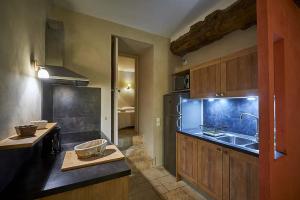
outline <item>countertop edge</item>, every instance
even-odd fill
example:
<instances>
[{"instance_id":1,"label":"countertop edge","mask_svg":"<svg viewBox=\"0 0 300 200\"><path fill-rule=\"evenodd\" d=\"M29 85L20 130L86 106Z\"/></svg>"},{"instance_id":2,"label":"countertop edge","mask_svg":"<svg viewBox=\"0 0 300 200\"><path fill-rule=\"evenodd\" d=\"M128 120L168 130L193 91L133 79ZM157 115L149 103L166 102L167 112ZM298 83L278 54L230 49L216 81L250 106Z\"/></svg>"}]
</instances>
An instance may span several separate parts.
<instances>
[{"instance_id":1,"label":"countertop edge","mask_svg":"<svg viewBox=\"0 0 300 200\"><path fill-rule=\"evenodd\" d=\"M196 138L202 140L215 144L228 148L234 150L239 151L239 152L247 154L252 156L259 157L259 153L254 153L256 152L249 151L245 149L234 146L213 140L208 139L210 138L201 137L201 135L198 135L190 133L183 131L181 131L177 130L177 132L182 134Z\"/></svg>"}]
</instances>

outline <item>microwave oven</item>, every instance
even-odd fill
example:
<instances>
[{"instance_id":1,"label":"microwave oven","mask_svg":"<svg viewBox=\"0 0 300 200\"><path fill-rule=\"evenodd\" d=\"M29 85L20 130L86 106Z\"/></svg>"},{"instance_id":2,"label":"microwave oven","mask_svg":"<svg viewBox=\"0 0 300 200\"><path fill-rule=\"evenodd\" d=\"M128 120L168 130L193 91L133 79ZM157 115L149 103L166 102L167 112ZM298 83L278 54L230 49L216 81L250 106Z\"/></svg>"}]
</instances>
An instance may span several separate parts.
<instances>
[{"instance_id":1,"label":"microwave oven","mask_svg":"<svg viewBox=\"0 0 300 200\"><path fill-rule=\"evenodd\" d=\"M174 79L173 87L173 91L182 91L190 89L190 75L188 74L184 74L186 75L175 76Z\"/></svg>"}]
</instances>

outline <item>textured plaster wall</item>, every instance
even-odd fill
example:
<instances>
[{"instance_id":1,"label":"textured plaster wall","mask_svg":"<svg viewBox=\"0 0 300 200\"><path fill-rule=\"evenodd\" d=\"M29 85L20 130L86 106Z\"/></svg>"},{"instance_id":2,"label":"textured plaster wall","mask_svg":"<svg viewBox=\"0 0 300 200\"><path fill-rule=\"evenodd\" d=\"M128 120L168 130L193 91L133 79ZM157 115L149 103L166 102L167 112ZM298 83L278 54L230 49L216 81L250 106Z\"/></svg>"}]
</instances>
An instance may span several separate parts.
<instances>
[{"instance_id":1,"label":"textured plaster wall","mask_svg":"<svg viewBox=\"0 0 300 200\"><path fill-rule=\"evenodd\" d=\"M139 107L138 105L139 126L140 134L143 134L144 143L147 150L150 155L154 155L154 134L155 136L154 127L154 120L152 119L154 115L153 105L153 99L151 98L154 94L154 85L149 83L153 83L154 77L153 78L154 73L153 68L153 56L154 51L153 47L150 47L140 56L138 85L139 89L138 98Z\"/></svg>"},{"instance_id":2,"label":"textured plaster wall","mask_svg":"<svg viewBox=\"0 0 300 200\"><path fill-rule=\"evenodd\" d=\"M25 123L31 120L38 120L41 116L41 89L39 80L37 80L35 73L30 63L30 57L37 58L42 65L44 62L44 45L46 10L46 0L0 0L0 23L1 27L0 32L0 140L5 138L15 133L14 126ZM29 158L32 152L31 149L16 149L18 150L0 151L0 191L11 181L25 160Z\"/></svg>"},{"instance_id":3,"label":"textured plaster wall","mask_svg":"<svg viewBox=\"0 0 300 200\"><path fill-rule=\"evenodd\" d=\"M32 120L38 120L41 116L41 91L40 83L30 62L30 57L37 59L40 64L44 64L45 34L46 4L46 0L28 0L24 1L14 0L0 0L0 23L1 27L0 34L0 111L0 139L6 138L10 135L15 133L14 126L25 123Z\"/></svg>"}]
</instances>

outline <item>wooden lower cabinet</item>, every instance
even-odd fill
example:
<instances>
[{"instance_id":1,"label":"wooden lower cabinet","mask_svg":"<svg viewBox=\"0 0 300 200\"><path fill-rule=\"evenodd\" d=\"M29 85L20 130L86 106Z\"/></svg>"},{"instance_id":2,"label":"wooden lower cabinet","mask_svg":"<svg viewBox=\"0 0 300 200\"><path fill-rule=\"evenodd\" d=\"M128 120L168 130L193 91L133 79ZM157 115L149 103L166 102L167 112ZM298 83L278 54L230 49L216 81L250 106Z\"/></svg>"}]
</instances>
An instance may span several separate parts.
<instances>
[{"instance_id":1,"label":"wooden lower cabinet","mask_svg":"<svg viewBox=\"0 0 300 200\"><path fill-rule=\"evenodd\" d=\"M258 159L259 158L229 149L223 148L223 189L224 187L223 195L223 200L259 200L259 170Z\"/></svg>"},{"instance_id":2,"label":"wooden lower cabinet","mask_svg":"<svg viewBox=\"0 0 300 200\"><path fill-rule=\"evenodd\" d=\"M189 136L177 133L177 177L180 181L181 176L196 185L214 199L221 200L255 200L259 199L259 193L258 186L259 182L258 177L259 172L258 159L257 157L253 156L230 149Z\"/></svg>"},{"instance_id":3,"label":"wooden lower cabinet","mask_svg":"<svg viewBox=\"0 0 300 200\"><path fill-rule=\"evenodd\" d=\"M197 140L191 137L181 134L177 133L177 163L177 177L179 176L178 175L183 177L194 183L198 182L197 181Z\"/></svg>"},{"instance_id":4,"label":"wooden lower cabinet","mask_svg":"<svg viewBox=\"0 0 300 200\"><path fill-rule=\"evenodd\" d=\"M101 199L110 200L128 200L128 184L129 178L130 177L126 176L124 177L118 178L103 182L83 187L68 191L40 198L40 200L97 200Z\"/></svg>"},{"instance_id":5,"label":"wooden lower cabinet","mask_svg":"<svg viewBox=\"0 0 300 200\"><path fill-rule=\"evenodd\" d=\"M208 194L216 199L222 199L222 150L220 146L210 143L199 140L198 141L198 172L197 183L201 188L203 190L207 192Z\"/></svg>"}]
</instances>

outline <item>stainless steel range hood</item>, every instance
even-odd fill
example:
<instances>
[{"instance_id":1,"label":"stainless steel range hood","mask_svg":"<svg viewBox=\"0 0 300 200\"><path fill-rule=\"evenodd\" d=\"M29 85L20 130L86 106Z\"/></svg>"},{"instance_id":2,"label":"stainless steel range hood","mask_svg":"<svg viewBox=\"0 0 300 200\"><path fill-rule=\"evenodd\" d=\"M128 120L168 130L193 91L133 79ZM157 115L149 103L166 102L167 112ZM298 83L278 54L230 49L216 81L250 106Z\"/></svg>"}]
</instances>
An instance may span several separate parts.
<instances>
[{"instance_id":1,"label":"stainless steel range hood","mask_svg":"<svg viewBox=\"0 0 300 200\"><path fill-rule=\"evenodd\" d=\"M63 84L79 86L87 86L89 83L89 79L83 76L64 67L64 26L63 22L58 21L50 19L47 19L46 32L46 53L45 57L46 61L46 65L45 67L49 74L49 79L45 79L45 81L50 83L57 84Z\"/></svg>"}]
</instances>

